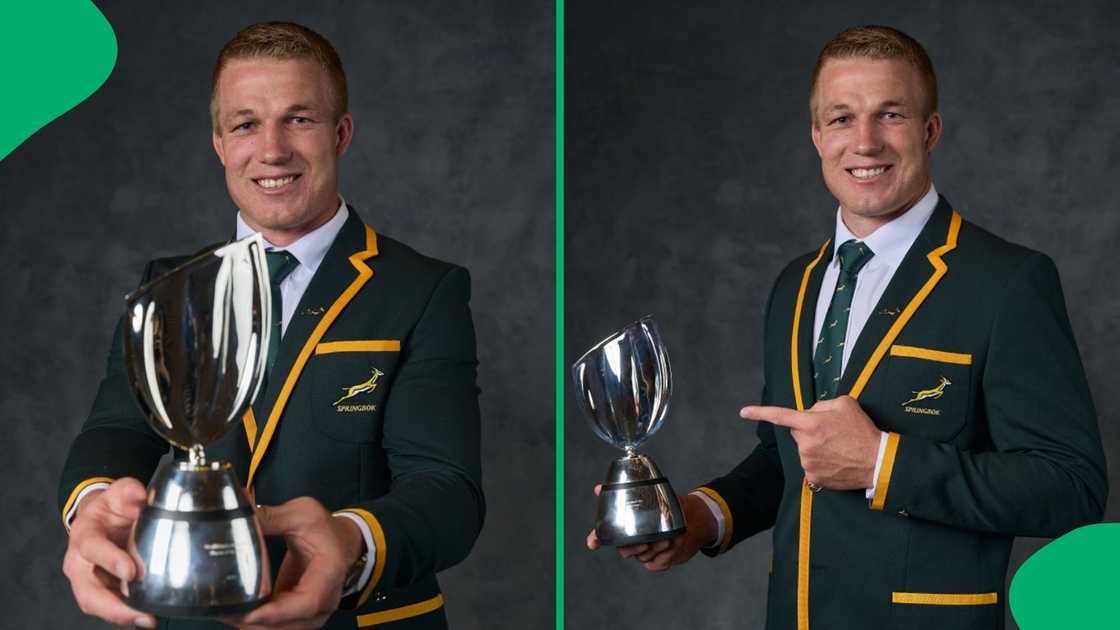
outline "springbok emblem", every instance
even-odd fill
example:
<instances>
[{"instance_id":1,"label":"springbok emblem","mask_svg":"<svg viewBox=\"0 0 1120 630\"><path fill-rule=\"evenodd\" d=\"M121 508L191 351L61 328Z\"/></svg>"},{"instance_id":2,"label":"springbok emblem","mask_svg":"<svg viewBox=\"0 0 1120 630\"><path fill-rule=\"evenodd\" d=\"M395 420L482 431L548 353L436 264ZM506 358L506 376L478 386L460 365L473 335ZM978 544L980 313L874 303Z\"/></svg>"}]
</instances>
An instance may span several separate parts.
<instances>
[{"instance_id":1,"label":"springbok emblem","mask_svg":"<svg viewBox=\"0 0 1120 630\"><path fill-rule=\"evenodd\" d=\"M363 393L371 392L375 390L377 386L376 382L384 373L377 368L373 368L370 379L362 383L342 388L346 393L331 405L336 406L343 401Z\"/></svg>"},{"instance_id":2,"label":"springbok emblem","mask_svg":"<svg viewBox=\"0 0 1120 630\"><path fill-rule=\"evenodd\" d=\"M918 401L928 399L937 399L942 396L946 387L952 384L950 380L941 375L939 384L934 388L911 392L916 395L911 399L903 403L902 406L906 406Z\"/></svg>"}]
</instances>

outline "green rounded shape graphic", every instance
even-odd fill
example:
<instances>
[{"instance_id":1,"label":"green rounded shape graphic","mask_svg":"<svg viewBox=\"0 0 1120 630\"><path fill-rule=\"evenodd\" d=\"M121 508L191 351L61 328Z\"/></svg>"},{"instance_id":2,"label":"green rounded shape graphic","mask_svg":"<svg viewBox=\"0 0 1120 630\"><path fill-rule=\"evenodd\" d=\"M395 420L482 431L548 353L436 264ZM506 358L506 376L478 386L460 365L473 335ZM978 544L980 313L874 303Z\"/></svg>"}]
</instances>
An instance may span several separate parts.
<instances>
[{"instance_id":1,"label":"green rounded shape graphic","mask_svg":"<svg viewBox=\"0 0 1120 630\"><path fill-rule=\"evenodd\" d=\"M0 128L0 160L8 155L31 135L87 98L104 83L116 63L117 45L115 34L103 14L88 0L30 0L7 4L0 20L0 54L5 61L7 96L2 99L2 124Z\"/></svg>"},{"instance_id":2,"label":"green rounded shape graphic","mask_svg":"<svg viewBox=\"0 0 1120 630\"><path fill-rule=\"evenodd\" d=\"M1120 523L1105 523L1078 528L1044 546L1024 562L1012 580L1009 597L1012 615L1022 630L1052 630L1056 628L1120 628L1120 599L1116 595L1116 567L1120 565Z\"/></svg>"}]
</instances>

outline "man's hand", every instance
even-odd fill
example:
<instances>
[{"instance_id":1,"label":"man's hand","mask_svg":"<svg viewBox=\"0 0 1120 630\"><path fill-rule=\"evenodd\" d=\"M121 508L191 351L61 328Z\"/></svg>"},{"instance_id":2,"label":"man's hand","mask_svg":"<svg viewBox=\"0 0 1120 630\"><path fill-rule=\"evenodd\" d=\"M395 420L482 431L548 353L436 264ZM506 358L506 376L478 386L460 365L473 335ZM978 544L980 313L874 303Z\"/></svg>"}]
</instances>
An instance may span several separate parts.
<instances>
[{"instance_id":1,"label":"man's hand","mask_svg":"<svg viewBox=\"0 0 1120 630\"><path fill-rule=\"evenodd\" d=\"M701 498L691 495L686 495L679 498L685 518L686 526L685 532L672 538L645 544L630 545L617 547L621 558L633 558L642 563L645 568L652 572L660 572L686 562L694 556L701 547L714 543L718 529L714 517ZM596 550L601 546L593 528L586 538L587 549ZM602 487L598 485L594 488L597 496L600 492Z\"/></svg>"},{"instance_id":2,"label":"man's hand","mask_svg":"<svg viewBox=\"0 0 1120 630\"><path fill-rule=\"evenodd\" d=\"M746 406L739 412L743 419L769 422L775 425L789 428L797 445L806 480L815 485L834 490L868 489L874 485L873 477L881 433L855 400L848 396L841 396L835 399L817 402L812 408L803 412L781 407L763 406Z\"/></svg>"},{"instance_id":3,"label":"man's hand","mask_svg":"<svg viewBox=\"0 0 1120 630\"><path fill-rule=\"evenodd\" d=\"M358 526L348 519L334 517L317 501L309 497L300 497L278 506L258 508L258 518L265 535L284 535L288 548L273 589L271 601L242 617L222 620L244 630L263 630L267 628L281 628L288 630L320 628L338 607L341 598L342 586L349 570L362 551L364 542Z\"/></svg>"},{"instance_id":4,"label":"man's hand","mask_svg":"<svg viewBox=\"0 0 1120 630\"><path fill-rule=\"evenodd\" d=\"M153 616L132 609L120 599L128 582L136 577L142 569L126 551L128 535L144 504L146 493L144 486L137 479L123 478L115 481L105 490L92 492L84 497L72 522L68 547L63 560L63 572L70 581L73 594L82 612L118 625L133 625L153 629L157 623Z\"/></svg>"}]
</instances>

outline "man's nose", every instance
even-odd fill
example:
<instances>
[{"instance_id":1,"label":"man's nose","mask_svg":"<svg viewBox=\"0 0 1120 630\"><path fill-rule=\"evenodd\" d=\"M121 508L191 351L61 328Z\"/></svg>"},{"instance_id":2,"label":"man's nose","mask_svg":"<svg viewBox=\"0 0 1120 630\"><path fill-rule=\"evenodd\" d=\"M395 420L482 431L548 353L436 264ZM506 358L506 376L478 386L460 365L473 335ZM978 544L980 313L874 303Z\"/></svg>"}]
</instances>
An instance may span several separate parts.
<instances>
[{"instance_id":1,"label":"man's nose","mask_svg":"<svg viewBox=\"0 0 1120 630\"><path fill-rule=\"evenodd\" d=\"M863 155L871 155L879 152L883 147L881 132L877 120L873 119L868 120L866 119L857 122L857 136L856 153Z\"/></svg>"},{"instance_id":2,"label":"man's nose","mask_svg":"<svg viewBox=\"0 0 1120 630\"><path fill-rule=\"evenodd\" d=\"M287 162L291 157L291 148L285 131L281 125L273 124L265 124L263 130L259 152L259 158L261 162L269 164L279 164Z\"/></svg>"}]
</instances>

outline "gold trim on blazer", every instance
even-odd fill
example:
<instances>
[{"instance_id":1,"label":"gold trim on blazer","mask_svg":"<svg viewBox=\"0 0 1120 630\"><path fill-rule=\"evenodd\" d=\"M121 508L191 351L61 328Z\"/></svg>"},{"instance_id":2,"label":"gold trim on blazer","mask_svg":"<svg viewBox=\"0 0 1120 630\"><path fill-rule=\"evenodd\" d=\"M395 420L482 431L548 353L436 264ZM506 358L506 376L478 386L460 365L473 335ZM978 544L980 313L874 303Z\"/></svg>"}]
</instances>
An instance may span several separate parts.
<instances>
[{"instance_id":1,"label":"gold trim on blazer","mask_svg":"<svg viewBox=\"0 0 1120 630\"><path fill-rule=\"evenodd\" d=\"M883 510L896 455L900 436L897 432L888 432L887 442L884 449L884 453L878 476L875 483L875 492L872 498L870 506L873 510Z\"/></svg>"},{"instance_id":2,"label":"gold trim on blazer","mask_svg":"<svg viewBox=\"0 0 1120 630\"><path fill-rule=\"evenodd\" d=\"M388 551L384 531L379 521L372 513L360 508L348 508L338 511L352 513L362 518L369 527L375 546L375 564L367 583L359 597L356 607L362 606L367 600L382 576L385 567Z\"/></svg>"},{"instance_id":3,"label":"gold trim on blazer","mask_svg":"<svg viewBox=\"0 0 1120 630\"><path fill-rule=\"evenodd\" d=\"M883 357L896 338L949 268L941 258L946 253L956 248L962 218L956 211L952 211L945 243L927 254L927 258L935 271L898 316L865 365L848 395L857 400ZM809 589L810 532L813 492L809 489L807 481L803 479L801 493L798 562L797 611L798 630L809 630L808 607ZM803 410L803 403L798 376L797 340L802 306L810 274L828 246L827 241L815 260L808 265L804 273L794 313L794 325L791 346L794 394L798 410ZM890 468L882 465L877 495L882 492L884 502L893 465L893 455ZM897 449L897 437L894 444ZM883 475L884 468L888 474Z\"/></svg>"},{"instance_id":4,"label":"gold trim on blazer","mask_svg":"<svg viewBox=\"0 0 1120 630\"><path fill-rule=\"evenodd\" d=\"M911 318L943 276L947 273L948 267L941 258L946 253L956 248L961 221L961 216L953 210L945 244L928 253L926 257L935 270L925 284L912 299L892 325L864 367L849 394L853 398L857 400L885 353Z\"/></svg>"},{"instance_id":5,"label":"gold trim on blazer","mask_svg":"<svg viewBox=\"0 0 1120 630\"><path fill-rule=\"evenodd\" d=\"M808 630L808 623L809 544L812 504L812 493L808 486L807 481L803 479L801 494L799 534L797 604L798 630ZM816 258L807 265L804 271L794 310L791 344L791 367L793 390L797 411L803 411L804 407L799 370L798 337L800 333L800 323L803 304L811 273L823 257L831 241L827 240L821 247Z\"/></svg>"},{"instance_id":6,"label":"gold trim on blazer","mask_svg":"<svg viewBox=\"0 0 1120 630\"><path fill-rule=\"evenodd\" d=\"M890 349L890 355L895 356L915 358L923 359L945 363L965 365L971 365L973 355L969 354L948 352L912 346L896 345L892 345Z\"/></svg>"},{"instance_id":7,"label":"gold trim on blazer","mask_svg":"<svg viewBox=\"0 0 1120 630\"><path fill-rule=\"evenodd\" d=\"M444 599L441 593L430 599L397 608L361 615L356 618L357 627L368 627L417 616L437 610L444 605Z\"/></svg>"},{"instance_id":8,"label":"gold trim on blazer","mask_svg":"<svg viewBox=\"0 0 1120 630\"><path fill-rule=\"evenodd\" d=\"M247 439L250 452L253 451L258 429L254 413L251 406L250 406L243 415L243 424Z\"/></svg>"},{"instance_id":9,"label":"gold trim on blazer","mask_svg":"<svg viewBox=\"0 0 1120 630\"><path fill-rule=\"evenodd\" d=\"M67 522L66 516L70 511L79 494L86 488L96 483L111 483L116 480L109 477L99 476L86 479L81 482L73 489L64 505L61 515L64 528L69 534L70 528Z\"/></svg>"},{"instance_id":10,"label":"gold trim on blazer","mask_svg":"<svg viewBox=\"0 0 1120 630\"><path fill-rule=\"evenodd\" d=\"M794 396L797 410L804 410L804 406L801 388L798 360L798 337L800 329L801 312L811 272L821 260L831 241L827 240L821 247L816 258L807 265L804 271L794 310L793 329L791 339L791 367Z\"/></svg>"},{"instance_id":11,"label":"gold trim on blazer","mask_svg":"<svg viewBox=\"0 0 1120 630\"><path fill-rule=\"evenodd\" d=\"M924 593L902 592L892 592L892 603L897 604L942 605L989 605L998 603L998 596L997 592L981 593L966 593L962 594L948 593Z\"/></svg>"},{"instance_id":12,"label":"gold trim on blazer","mask_svg":"<svg viewBox=\"0 0 1120 630\"><path fill-rule=\"evenodd\" d=\"M376 235L373 229L365 225L366 238L365 249L357 252L349 257L349 262L359 273L358 277L348 286L329 308L319 321L305 343L288 374L270 413L253 453L246 484L251 494L255 475L263 459L291 393L300 377L304 367L318 343L340 313L358 292L374 274L364 260L378 255Z\"/></svg>"},{"instance_id":13,"label":"gold trim on blazer","mask_svg":"<svg viewBox=\"0 0 1120 630\"><path fill-rule=\"evenodd\" d=\"M733 527L733 521L729 507L721 495L713 489L701 486L695 489L716 502L722 513L724 520L724 537L719 541L719 548L718 553L723 554L728 547L732 537Z\"/></svg>"},{"instance_id":14,"label":"gold trim on blazer","mask_svg":"<svg viewBox=\"0 0 1120 630\"><path fill-rule=\"evenodd\" d=\"M316 345L315 350L315 355L343 352L399 352L401 348L401 344L400 340L393 339L391 340L361 340L326 342Z\"/></svg>"}]
</instances>

